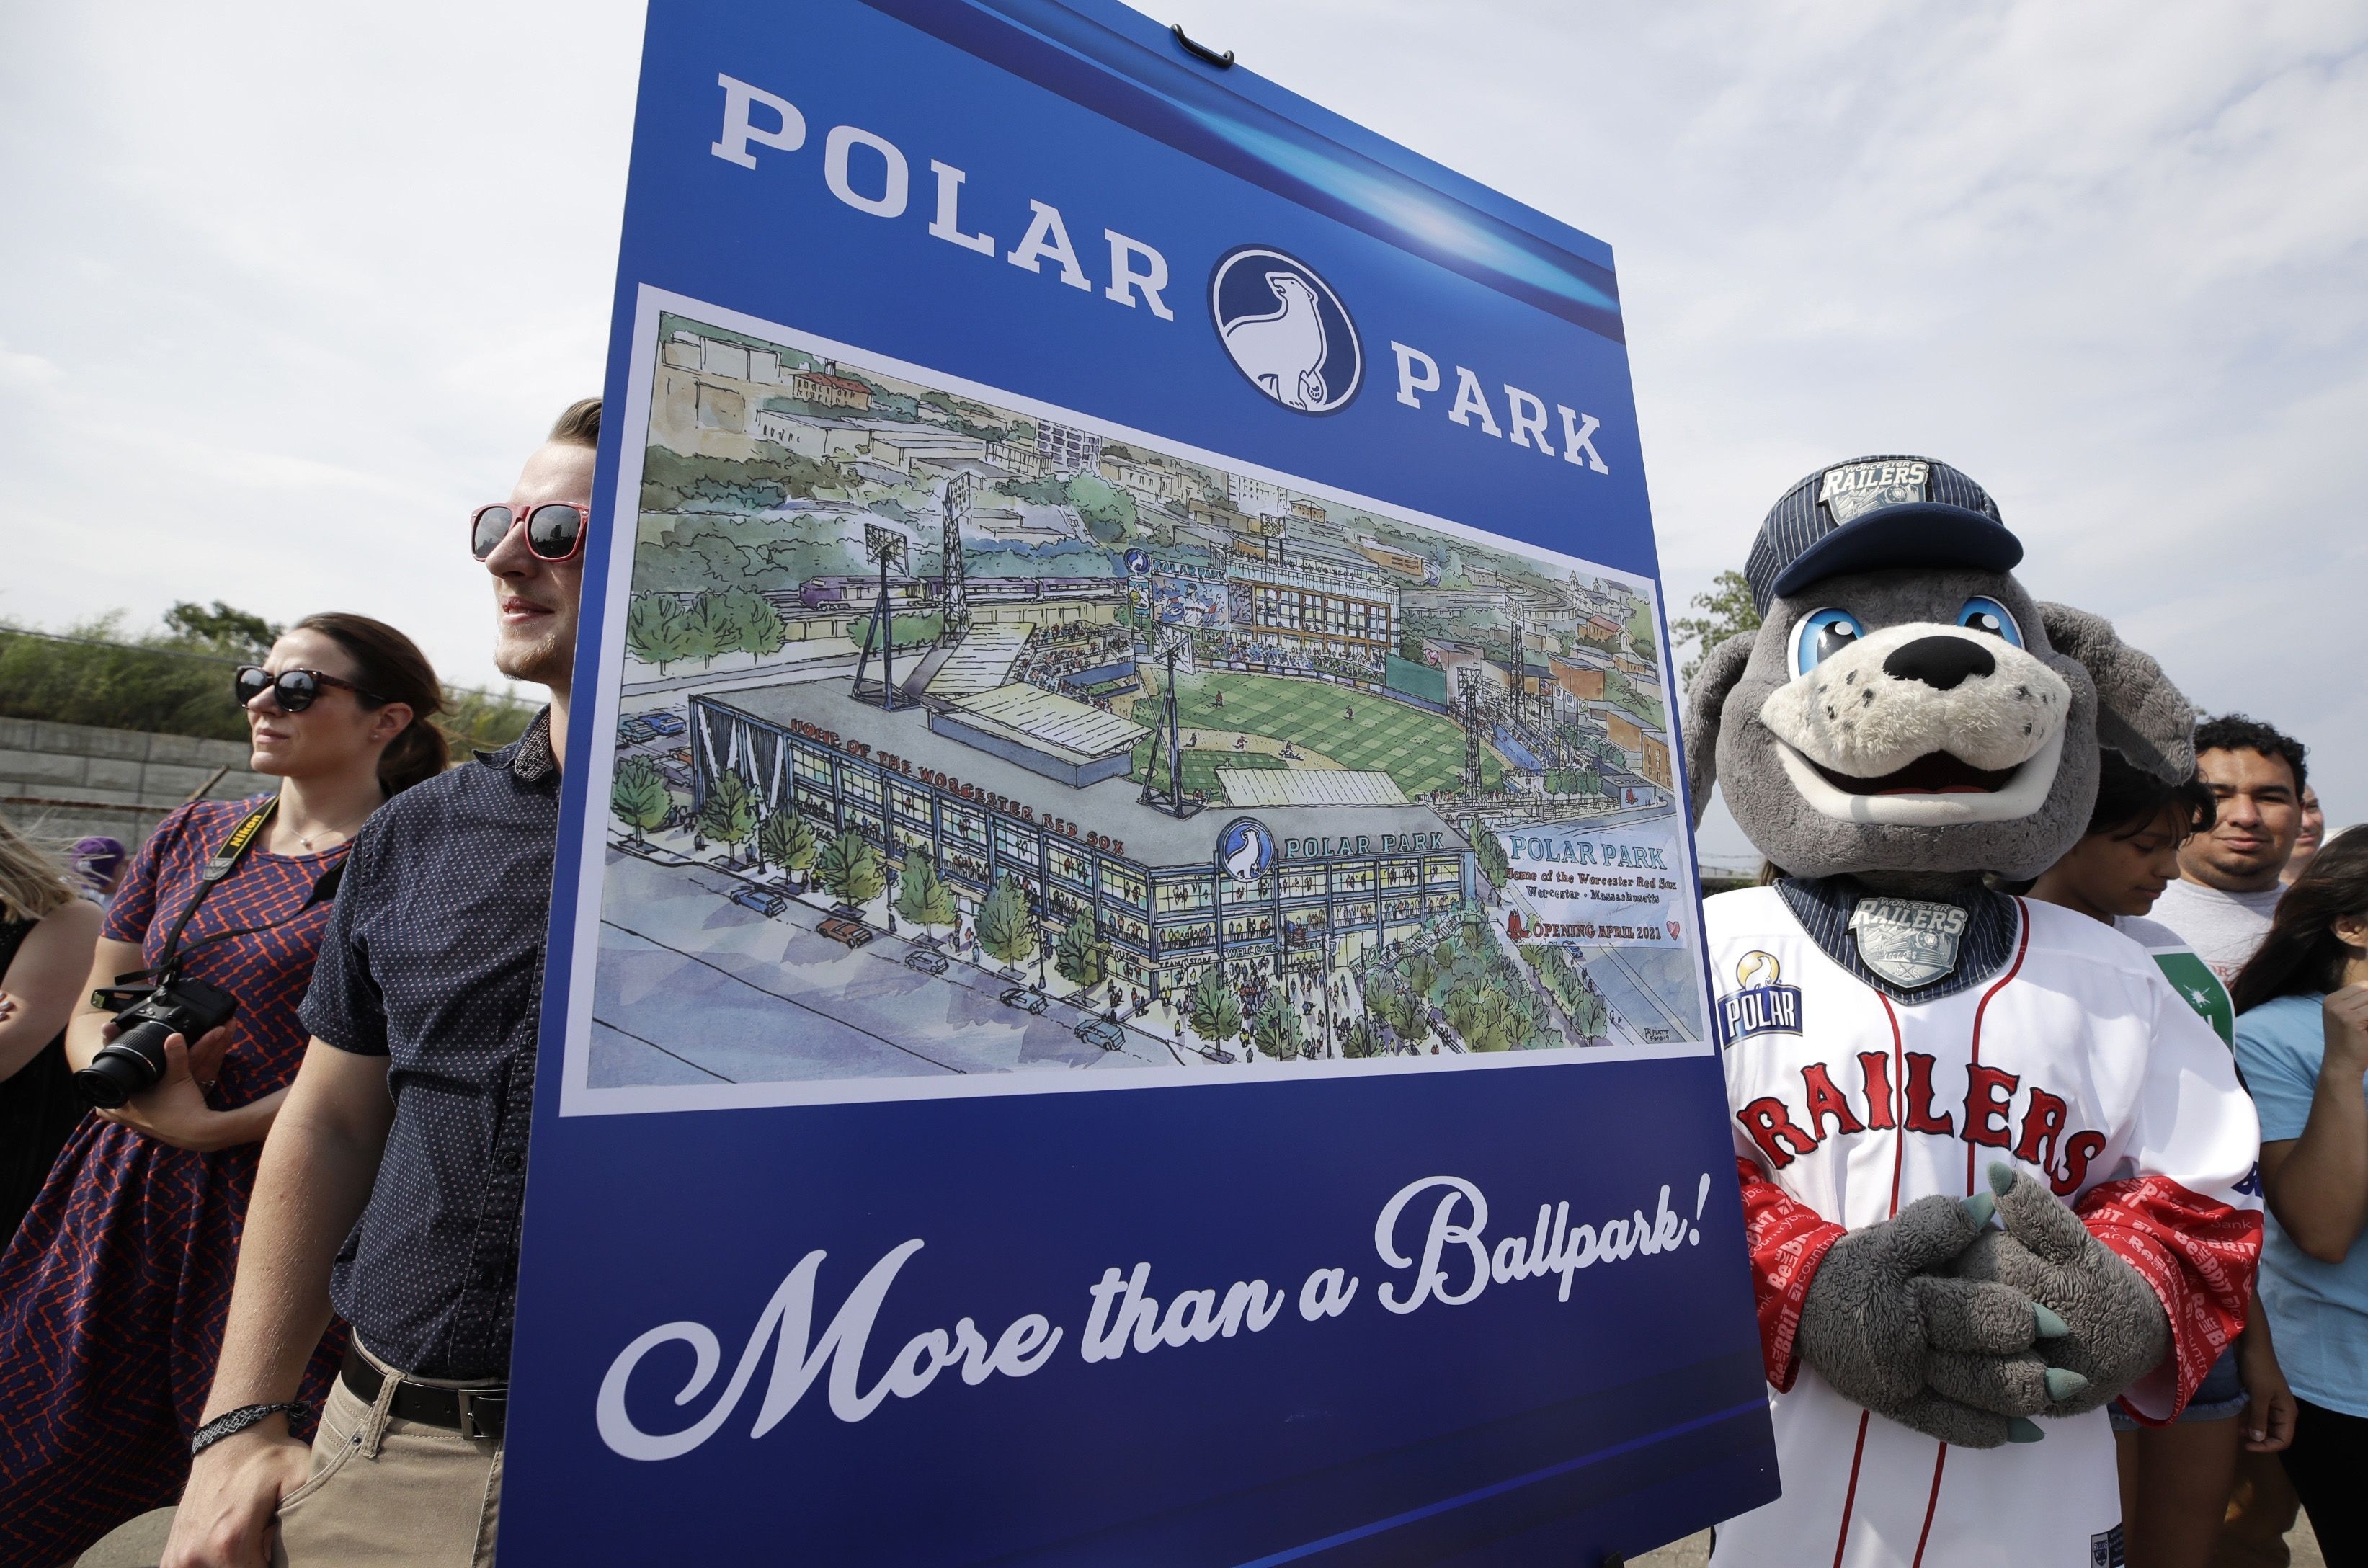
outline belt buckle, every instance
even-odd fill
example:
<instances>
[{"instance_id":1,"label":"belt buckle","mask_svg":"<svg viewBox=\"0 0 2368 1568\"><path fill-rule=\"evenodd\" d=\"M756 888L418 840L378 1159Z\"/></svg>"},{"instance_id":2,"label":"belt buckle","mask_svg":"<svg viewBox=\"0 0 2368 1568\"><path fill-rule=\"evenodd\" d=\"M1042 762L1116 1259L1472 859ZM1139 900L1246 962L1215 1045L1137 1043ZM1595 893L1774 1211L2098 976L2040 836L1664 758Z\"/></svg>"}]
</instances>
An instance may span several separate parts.
<instances>
[{"instance_id":1,"label":"belt buckle","mask_svg":"<svg viewBox=\"0 0 2368 1568\"><path fill-rule=\"evenodd\" d=\"M481 1402L502 1408L494 1414L506 1417L507 1392L496 1393L463 1389L453 1390L456 1396L460 1433L465 1439L495 1437L478 1423L476 1406Z\"/></svg>"}]
</instances>

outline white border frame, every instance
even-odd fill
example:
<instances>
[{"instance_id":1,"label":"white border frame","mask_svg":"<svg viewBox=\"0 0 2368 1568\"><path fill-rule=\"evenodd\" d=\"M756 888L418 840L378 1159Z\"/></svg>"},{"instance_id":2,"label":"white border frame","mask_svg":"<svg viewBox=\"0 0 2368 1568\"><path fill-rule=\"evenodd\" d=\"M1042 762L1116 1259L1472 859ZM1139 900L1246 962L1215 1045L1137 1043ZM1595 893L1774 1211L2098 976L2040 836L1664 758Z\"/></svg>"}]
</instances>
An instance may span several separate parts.
<instances>
[{"instance_id":1,"label":"white border frame","mask_svg":"<svg viewBox=\"0 0 2368 1568\"><path fill-rule=\"evenodd\" d=\"M894 377L1275 484L1501 551L1591 574L1641 580L1660 627L1659 584L1654 580L1315 482L677 294L644 283L637 290L625 406L612 427L621 442L610 510L609 574L603 585L597 680L572 720L599 736L586 779L564 1022L559 1115L568 1117L805 1105L874 1103L1018 1095L1222 1087L1446 1072L1532 1070L1601 1062L1666 1060L1715 1054L1714 1026L1700 919L1689 936L1705 1039L1677 1044L1287 1063L1247 1076L1207 1068L1154 1067L1121 1073L1051 1072L943 1074L927 1077L792 1080L752 1084L594 1087L587 1082L607 841L606 800L624 675L622 631L639 534L639 505L661 315L669 312L828 358L848 360ZM1669 653L1665 633L1656 650L1673 750L1677 735ZM1680 833L1682 876L1700 886L1691 832Z\"/></svg>"}]
</instances>

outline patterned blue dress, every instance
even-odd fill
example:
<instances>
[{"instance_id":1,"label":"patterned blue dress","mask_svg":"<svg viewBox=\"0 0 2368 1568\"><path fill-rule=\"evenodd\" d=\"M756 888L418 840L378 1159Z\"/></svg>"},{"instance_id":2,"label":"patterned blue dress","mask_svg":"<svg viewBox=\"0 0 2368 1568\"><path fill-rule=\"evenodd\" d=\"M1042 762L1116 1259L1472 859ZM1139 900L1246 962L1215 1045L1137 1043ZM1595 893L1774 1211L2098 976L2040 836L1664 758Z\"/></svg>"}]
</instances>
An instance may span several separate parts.
<instances>
[{"instance_id":1,"label":"patterned blue dress","mask_svg":"<svg viewBox=\"0 0 2368 1568\"><path fill-rule=\"evenodd\" d=\"M0 1565L64 1563L124 1520L175 1502L187 1479L188 1437L199 1422L219 1354L246 1208L259 1162L259 1142L205 1154L178 1149L86 1114L0 1260ZM310 857L279 857L257 846L202 903L181 937L184 949L216 933L260 927L193 952L185 972L237 996L236 1031L209 1102L231 1109L288 1085L301 1062L307 1038L297 1017L331 905L306 906L319 878L345 858L344 845ZM196 802L168 815L141 849L110 904L104 936L141 943L150 964L198 889L199 869L256 801ZM335 1324L308 1365L300 1397L317 1412L344 1348L345 1327Z\"/></svg>"}]
</instances>

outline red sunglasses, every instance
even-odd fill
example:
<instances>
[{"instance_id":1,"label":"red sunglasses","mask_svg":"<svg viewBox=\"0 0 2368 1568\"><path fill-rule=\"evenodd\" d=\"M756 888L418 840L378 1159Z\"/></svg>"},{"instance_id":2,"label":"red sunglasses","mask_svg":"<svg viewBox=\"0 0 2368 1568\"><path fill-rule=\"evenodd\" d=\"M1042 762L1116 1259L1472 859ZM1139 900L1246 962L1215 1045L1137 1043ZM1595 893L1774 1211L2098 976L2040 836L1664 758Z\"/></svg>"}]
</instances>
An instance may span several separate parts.
<instances>
[{"instance_id":1,"label":"red sunglasses","mask_svg":"<svg viewBox=\"0 0 2368 1568\"><path fill-rule=\"evenodd\" d=\"M515 528L524 525L529 548L538 558L553 562L570 560L580 551L590 517L589 507L562 503L547 503L534 506L521 518L508 504L493 504L477 508L471 519L471 550L476 561L485 562Z\"/></svg>"}]
</instances>

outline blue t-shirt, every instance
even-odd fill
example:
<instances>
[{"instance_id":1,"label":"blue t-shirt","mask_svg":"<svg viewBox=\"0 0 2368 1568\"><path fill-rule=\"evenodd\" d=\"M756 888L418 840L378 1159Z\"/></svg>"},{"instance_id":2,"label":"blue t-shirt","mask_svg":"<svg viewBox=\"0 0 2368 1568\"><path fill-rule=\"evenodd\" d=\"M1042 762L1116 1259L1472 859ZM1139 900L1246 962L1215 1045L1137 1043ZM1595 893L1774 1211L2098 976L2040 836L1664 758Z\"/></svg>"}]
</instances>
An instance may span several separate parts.
<instances>
[{"instance_id":1,"label":"blue t-shirt","mask_svg":"<svg viewBox=\"0 0 2368 1568\"><path fill-rule=\"evenodd\" d=\"M2272 1214L2267 1216L2258 1291L2271 1324L2279 1360L2296 1395L2314 1404L2355 1416L2368 1417L2368 1239L2357 1240L2340 1265L2314 1260L2286 1235ZM2299 1138L2307 1122L2324 1054L2323 994L2283 995L2245 1013L2237 1019L2235 1049L2240 1069L2259 1111L2263 1143Z\"/></svg>"}]
</instances>

